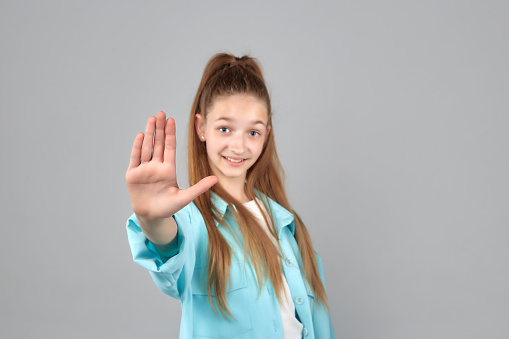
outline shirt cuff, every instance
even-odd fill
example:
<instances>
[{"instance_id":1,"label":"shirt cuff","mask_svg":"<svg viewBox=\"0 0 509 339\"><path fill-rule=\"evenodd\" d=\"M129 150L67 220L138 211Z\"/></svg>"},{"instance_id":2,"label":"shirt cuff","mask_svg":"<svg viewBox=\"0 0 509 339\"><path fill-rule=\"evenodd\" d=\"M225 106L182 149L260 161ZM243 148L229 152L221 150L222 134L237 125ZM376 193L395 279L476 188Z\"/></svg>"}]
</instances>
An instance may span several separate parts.
<instances>
[{"instance_id":1,"label":"shirt cuff","mask_svg":"<svg viewBox=\"0 0 509 339\"><path fill-rule=\"evenodd\" d=\"M169 249L163 251L158 248L152 243L152 244L160 256L162 261L165 262L174 256L179 253L179 249L178 240L179 236L178 235L178 227L176 236L174 238L167 246Z\"/></svg>"}]
</instances>

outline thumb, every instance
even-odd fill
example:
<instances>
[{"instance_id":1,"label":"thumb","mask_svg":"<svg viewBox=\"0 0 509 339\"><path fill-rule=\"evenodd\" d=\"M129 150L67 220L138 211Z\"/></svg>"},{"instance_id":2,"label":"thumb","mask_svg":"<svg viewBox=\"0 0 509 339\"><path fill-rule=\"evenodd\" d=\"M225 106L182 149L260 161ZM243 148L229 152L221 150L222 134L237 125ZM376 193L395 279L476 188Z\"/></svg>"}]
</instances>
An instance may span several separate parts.
<instances>
[{"instance_id":1,"label":"thumb","mask_svg":"<svg viewBox=\"0 0 509 339\"><path fill-rule=\"evenodd\" d=\"M194 185L186 189L180 191L181 198L185 205L189 204L194 199L208 190L220 180L215 176L209 176L202 179Z\"/></svg>"}]
</instances>

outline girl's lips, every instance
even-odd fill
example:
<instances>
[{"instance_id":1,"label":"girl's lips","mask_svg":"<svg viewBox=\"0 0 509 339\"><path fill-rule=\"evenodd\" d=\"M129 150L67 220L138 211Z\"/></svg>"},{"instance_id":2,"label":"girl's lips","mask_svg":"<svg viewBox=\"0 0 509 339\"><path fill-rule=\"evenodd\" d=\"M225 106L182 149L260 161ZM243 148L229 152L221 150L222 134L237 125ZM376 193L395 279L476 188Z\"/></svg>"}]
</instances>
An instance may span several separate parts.
<instances>
[{"instance_id":1,"label":"girl's lips","mask_svg":"<svg viewBox=\"0 0 509 339\"><path fill-rule=\"evenodd\" d=\"M230 165L236 167L240 166L245 163L246 159L242 159L242 158L237 159L229 157L223 156L223 159Z\"/></svg>"}]
</instances>

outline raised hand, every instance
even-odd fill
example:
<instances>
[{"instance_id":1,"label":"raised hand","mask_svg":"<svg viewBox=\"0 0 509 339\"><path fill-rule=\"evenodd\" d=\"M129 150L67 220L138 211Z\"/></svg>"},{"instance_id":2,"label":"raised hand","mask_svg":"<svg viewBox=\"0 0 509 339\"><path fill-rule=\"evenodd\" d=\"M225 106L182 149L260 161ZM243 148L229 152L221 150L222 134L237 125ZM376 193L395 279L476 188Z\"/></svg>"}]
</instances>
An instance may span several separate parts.
<instances>
[{"instance_id":1,"label":"raised hand","mask_svg":"<svg viewBox=\"0 0 509 339\"><path fill-rule=\"evenodd\" d=\"M145 220L154 220L170 217L219 181L215 176L206 177L196 184L186 189L181 190L177 184L175 158L176 150L175 121L171 118L166 119L165 112L159 111L156 117L149 117L144 134L139 132L134 141L129 165L126 175L126 182L134 213Z\"/></svg>"}]
</instances>

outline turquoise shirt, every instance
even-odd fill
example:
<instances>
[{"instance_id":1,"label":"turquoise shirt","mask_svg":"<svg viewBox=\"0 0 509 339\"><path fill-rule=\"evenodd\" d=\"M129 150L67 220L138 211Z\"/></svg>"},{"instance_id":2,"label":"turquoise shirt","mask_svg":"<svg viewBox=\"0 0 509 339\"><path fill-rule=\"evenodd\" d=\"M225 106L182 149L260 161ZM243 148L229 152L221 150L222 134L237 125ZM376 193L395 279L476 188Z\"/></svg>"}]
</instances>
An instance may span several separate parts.
<instances>
[{"instance_id":1,"label":"turquoise shirt","mask_svg":"<svg viewBox=\"0 0 509 339\"><path fill-rule=\"evenodd\" d=\"M206 283L208 234L202 215L194 203L191 203L174 215L178 228L178 242L167 260L144 235L140 228L135 213L128 220L127 225L128 237L134 261L149 271L153 279L162 292L180 301L182 306L182 314L180 330L180 338L234 338L238 339L257 338L263 339L274 338L283 338L283 334L278 301L271 283L264 284L260 294L256 275L250 264L244 265L243 247L239 247L232 234L223 226L218 224L220 230L232 249L233 257L230 272L231 278L226 289L227 306L235 319L226 319L219 313L215 314L209 301ZM313 296L310 287L305 279L301 257L294 235L294 216L281 206L268 198L280 244L284 254L283 267L295 306L297 317L304 327L302 334L303 338L335 338L329 313ZM232 216L227 203L212 192L212 202L224 217ZM321 279L325 286L321 257L315 251ZM225 218L233 232L238 231L238 226L232 218ZM212 290L212 298L215 304L215 296Z\"/></svg>"}]
</instances>

